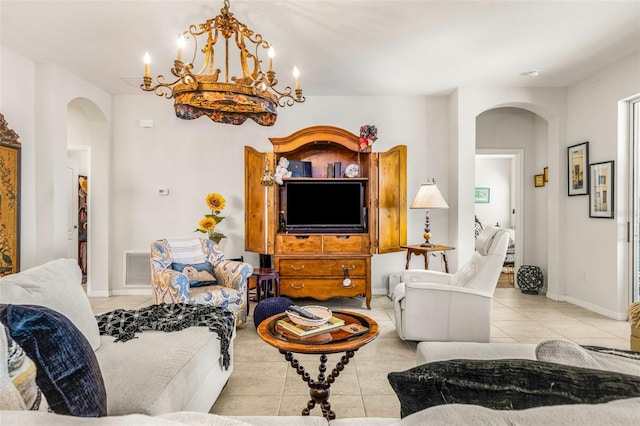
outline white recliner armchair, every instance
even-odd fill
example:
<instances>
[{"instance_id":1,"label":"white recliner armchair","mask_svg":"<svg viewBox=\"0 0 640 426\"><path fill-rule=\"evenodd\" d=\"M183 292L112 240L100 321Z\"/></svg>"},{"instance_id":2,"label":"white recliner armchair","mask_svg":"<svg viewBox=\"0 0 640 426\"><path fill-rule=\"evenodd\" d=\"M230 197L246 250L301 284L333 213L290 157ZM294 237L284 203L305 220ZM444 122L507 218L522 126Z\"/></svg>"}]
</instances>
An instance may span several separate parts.
<instances>
[{"instance_id":1,"label":"white recliner armchair","mask_svg":"<svg viewBox=\"0 0 640 426\"><path fill-rule=\"evenodd\" d=\"M505 229L490 227L483 230L476 239L476 251L470 260L454 274L425 270L407 270L403 272L401 282L395 286L392 298L394 303L396 328L400 338L404 340L421 341L457 341L490 342L492 299L501 271L510 237Z\"/></svg>"}]
</instances>

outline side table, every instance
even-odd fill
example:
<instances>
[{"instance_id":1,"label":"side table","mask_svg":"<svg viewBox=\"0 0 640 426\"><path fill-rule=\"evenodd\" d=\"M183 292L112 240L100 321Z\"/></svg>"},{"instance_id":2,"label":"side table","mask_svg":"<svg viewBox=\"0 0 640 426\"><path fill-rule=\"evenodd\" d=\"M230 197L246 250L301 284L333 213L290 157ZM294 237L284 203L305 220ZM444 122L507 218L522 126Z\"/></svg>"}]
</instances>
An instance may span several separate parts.
<instances>
[{"instance_id":1,"label":"side table","mask_svg":"<svg viewBox=\"0 0 640 426\"><path fill-rule=\"evenodd\" d=\"M368 329L359 334L353 334L340 328L321 334L305 337L300 337L286 330L277 324L279 320L287 317L286 313L277 314L261 322L257 330L258 334L265 342L278 349L290 364L309 386L311 399L307 402L307 407L302 410L302 415L308 416L310 412L316 405L320 406L324 417L328 420L334 420L336 416L335 412L331 410L329 399L331 385L343 370L358 349L375 339L378 335L378 326L375 321L359 313L347 311L334 311L333 316L345 320L345 327L355 323ZM293 353L308 354L320 354L319 373L315 381L294 356ZM326 375L328 354L346 352L330 373Z\"/></svg>"},{"instance_id":2,"label":"side table","mask_svg":"<svg viewBox=\"0 0 640 426\"><path fill-rule=\"evenodd\" d=\"M280 281L279 272L277 269L267 268L254 268L252 275L248 278L247 299L247 313L249 308L249 290L253 289L250 282L255 279L256 284L255 286L256 290L257 302L259 302L264 298L268 297L269 289L268 283L273 280L274 284L273 292L275 297L280 297ZM263 291L264 296L260 295Z\"/></svg>"},{"instance_id":3,"label":"side table","mask_svg":"<svg viewBox=\"0 0 640 426\"><path fill-rule=\"evenodd\" d=\"M449 274L448 261L446 256L446 252L450 250L455 250L455 247L446 246L440 245L436 245L429 247L427 246L415 245L400 246L407 250L407 255L405 269L409 269L409 265L412 254L420 255L424 256L425 262L425 269L428 270L429 268L429 262L428 258L430 252L441 252L445 267L445 272Z\"/></svg>"}]
</instances>

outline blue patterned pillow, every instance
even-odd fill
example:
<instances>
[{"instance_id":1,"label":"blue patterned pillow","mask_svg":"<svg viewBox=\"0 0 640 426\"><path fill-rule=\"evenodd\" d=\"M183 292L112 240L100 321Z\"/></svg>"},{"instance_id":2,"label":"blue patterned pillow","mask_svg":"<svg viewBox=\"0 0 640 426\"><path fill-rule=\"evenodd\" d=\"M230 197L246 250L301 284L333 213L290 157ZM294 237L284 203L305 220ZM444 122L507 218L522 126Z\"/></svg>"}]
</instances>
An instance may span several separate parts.
<instances>
[{"instance_id":1,"label":"blue patterned pillow","mask_svg":"<svg viewBox=\"0 0 640 426\"><path fill-rule=\"evenodd\" d=\"M0 305L0 320L8 329L10 337L16 341L36 365L37 371L36 381L46 398L51 410L58 414L85 417L98 417L107 415L106 391L100 369L94 353L88 341L72 322L63 315L46 307L33 305Z\"/></svg>"},{"instance_id":2,"label":"blue patterned pillow","mask_svg":"<svg viewBox=\"0 0 640 426\"><path fill-rule=\"evenodd\" d=\"M197 287L217 284L213 271L213 267L211 263L207 262L195 264L172 263L171 268L186 275L189 281L190 287Z\"/></svg>"}]
</instances>

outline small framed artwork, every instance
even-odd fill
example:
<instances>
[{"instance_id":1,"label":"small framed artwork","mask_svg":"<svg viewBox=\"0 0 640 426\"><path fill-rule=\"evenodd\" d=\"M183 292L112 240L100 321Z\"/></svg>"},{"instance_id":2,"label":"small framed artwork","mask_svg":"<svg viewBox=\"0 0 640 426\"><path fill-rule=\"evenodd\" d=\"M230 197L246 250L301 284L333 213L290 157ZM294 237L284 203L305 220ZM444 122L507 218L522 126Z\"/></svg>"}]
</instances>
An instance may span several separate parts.
<instances>
[{"instance_id":1,"label":"small framed artwork","mask_svg":"<svg viewBox=\"0 0 640 426\"><path fill-rule=\"evenodd\" d=\"M481 188L477 187L476 189L475 187L475 203L489 203L490 201L490 188L486 188L482 187Z\"/></svg>"},{"instance_id":2,"label":"small framed artwork","mask_svg":"<svg viewBox=\"0 0 640 426\"><path fill-rule=\"evenodd\" d=\"M549 178L548 172L549 173L548 167L545 167L543 172L544 178L544 182L548 182Z\"/></svg>"},{"instance_id":3,"label":"small framed artwork","mask_svg":"<svg viewBox=\"0 0 640 426\"><path fill-rule=\"evenodd\" d=\"M606 161L608 162L595 163L590 165L590 178L589 207L590 205L589 217L596 218L614 218L614 161Z\"/></svg>"},{"instance_id":4,"label":"small framed artwork","mask_svg":"<svg viewBox=\"0 0 640 426\"><path fill-rule=\"evenodd\" d=\"M589 190L588 179L589 181L588 166L588 142L585 142L568 147L568 196L581 195L587 195Z\"/></svg>"},{"instance_id":5,"label":"small framed artwork","mask_svg":"<svg viewBox=\"0 0 640 426\"><path fill-rule=\"evenodd\" d=\"M544 174L539 174L534 176L534 186L537 187L541 187L545 186Z\"/></svg>"}]
</instances>

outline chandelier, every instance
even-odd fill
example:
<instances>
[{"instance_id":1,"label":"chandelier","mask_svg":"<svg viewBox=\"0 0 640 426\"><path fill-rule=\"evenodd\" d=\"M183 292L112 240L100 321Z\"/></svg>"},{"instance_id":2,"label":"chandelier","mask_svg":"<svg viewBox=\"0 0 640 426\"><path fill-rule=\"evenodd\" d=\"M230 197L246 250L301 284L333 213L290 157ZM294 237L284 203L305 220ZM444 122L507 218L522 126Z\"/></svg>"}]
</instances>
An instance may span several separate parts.
<instances>
[{"instance_id":1,"label":"chandelier","mask_svg":"<svg viewBox=\"0 0 640 426\"><path fill-rule=\"evenodd\" d=\"M198 25L193 24L178 37L178 52L170 73L176 78L172 81L167 81L163 75L156 76L156 84L152 84L149 53L144 53L145 72L141 89L169 99L173 98L176 116L182 119L195 119L205 115L216 122L240 125L248 118L263 126L270 126L275 123L277 116L277 107L291 106L306 101L300 88L298 69L294 66L295 90L288 86L281 90L277 88L278 81L273 66L274 49L271 44L245 25L237 20L229 10L229 0L225 0L221 14ZM233 50L238 55L240 76L230 76L229 60ZM187 42L193 43L193 57L185 63L182 58ZM268 70L264 73L259 53L268 53ZM195 68L198 50L204 55L199 69ZM216 60L220 62L224 61L224 77L219 69L215 68ZM224 48L215 49L216 44L220 41ZM199 48L199 40L204 41Z\"/></svg>"}]
</instances>

